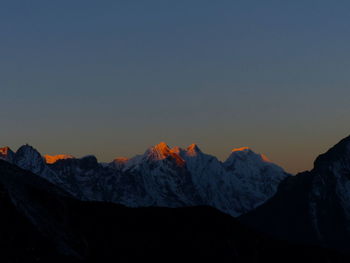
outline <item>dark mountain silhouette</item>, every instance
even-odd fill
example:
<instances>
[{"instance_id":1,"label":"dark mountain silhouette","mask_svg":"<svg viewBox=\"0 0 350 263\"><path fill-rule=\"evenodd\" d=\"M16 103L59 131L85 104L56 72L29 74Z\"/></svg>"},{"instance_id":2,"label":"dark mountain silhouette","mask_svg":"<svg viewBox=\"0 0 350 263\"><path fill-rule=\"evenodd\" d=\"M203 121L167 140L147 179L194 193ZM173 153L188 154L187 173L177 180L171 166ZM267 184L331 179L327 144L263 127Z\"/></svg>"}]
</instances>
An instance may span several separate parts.
<instances>
[{"instance_id":1,"label":"dark mountain silhouette","mask_svg":"<svg viewBox=\"0 0 350 263\"><path fill-rule=\"evenodd\" d=\"M308 244L317 244L322 246L335 248L350 252L350 137L347 137L324 154L320 155L315 161L313 170L289 177L281 183L275 196L261 206L245 215L240 217L241 221L248 225L252 226L259 230L285 240L291 240Z\"/></svg>"}]
</instances>

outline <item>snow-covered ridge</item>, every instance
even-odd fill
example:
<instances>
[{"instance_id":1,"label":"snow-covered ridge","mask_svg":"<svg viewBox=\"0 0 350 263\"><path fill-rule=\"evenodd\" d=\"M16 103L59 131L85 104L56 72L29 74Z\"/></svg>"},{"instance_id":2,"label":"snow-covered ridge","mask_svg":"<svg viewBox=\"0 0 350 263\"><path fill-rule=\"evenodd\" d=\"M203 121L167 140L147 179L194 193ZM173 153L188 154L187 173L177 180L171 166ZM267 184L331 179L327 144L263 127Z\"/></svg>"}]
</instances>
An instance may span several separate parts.
<instances>
[{"instance_id":1,"label":"snow-covered ridge","mask_svg":"<svg viewBox=\"0 0 350 263\"><path fill-rule=\"evenodd\" d=\"M94 155L78 158L66 154L42 156L37 150L27 144L23 146L7 160L50 181L83 200L105 201L119 203L129 206L154 206L177 207L199 205L210 205L232 215L236 216L251 210L271 197L275 193L280 182L288 176L283 169L272 163L263 155L257 154L247 147L234 149L231 154L225 162L219 161L216 157L203 153L196 144L192 144L186 148L175 147L171 148L166 143L162 142L147 149L144 154L129 158L117 158L110 163L99 163ZM1 153L10 151L4 149Z\"/></svg>"}]
</instances>

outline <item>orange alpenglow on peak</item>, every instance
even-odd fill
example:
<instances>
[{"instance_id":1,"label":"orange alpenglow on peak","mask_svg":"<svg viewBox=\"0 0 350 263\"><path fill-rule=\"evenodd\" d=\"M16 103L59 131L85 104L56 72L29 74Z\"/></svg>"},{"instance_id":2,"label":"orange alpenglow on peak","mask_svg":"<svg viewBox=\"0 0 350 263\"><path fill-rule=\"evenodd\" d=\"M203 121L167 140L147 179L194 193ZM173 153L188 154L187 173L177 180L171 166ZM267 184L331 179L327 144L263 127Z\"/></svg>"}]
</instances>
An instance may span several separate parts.
<instances>
[{"instance_id":1,"label":"orange alpenglow on peak","mask_svg":"<svg viewBox=\"0 0 350 263\"><path fill-rule=\"evenodd\" d=\"M236 152L243 151L252 150L248 147L240 147L242 148L238 148L232 149L232 152Z\"/></svg>"},{"instance_id":2,"label":"orange alpenglow on peak","mask_svg":"<svg viewBox=\"0 0 350 263\"><path fill-rule=\"evenodd\" d=\"M49 164L53 164L60 160L70 159L74 159L75 157L71 155L68 155L62 154L60 155L55 155L53 156L49 155L45 155L44 158L46 163Z\"/></svg>"},{"instance_id":3,"label":"orange alpenglow on peak","mask_svg":"<svg viewBox=\"0 0 350 263\"><path fill-rule=\"evenodd\" d=\"M192 156L198 155L196 154L200 152L200 151L199 147L195 144L191 144L191 145L187 147L187 155Z\"/></svg>"},{"instance_id":4,"label":"orange alpenglow on peak","mask_svg":"<svg viewBox=\"0 0 350 263\"><path fill-rule=\"evenodd\" d=\"M161 159L165 159L169 156L173 157L178 165L181 166L182 166L186 163L185 162L180 156L178 153L179 148L175 147L172 149L170 149L168 145L164 142L161 142L153 147L152 147L157 153L158 151L158 158Z\"/></svg>"},{"instance_id":5,"label":"orange alpenglow on peak","mask_svg":"<svg viewBox=\"0 0 350 263\"><path fill-rule=\"evenodd\" d=\"M7 145L6 147L0 148L0 154L5 154L3 155L9 154L7 153L11 150L10 149Z\"/></svg>"},{"instance_id":6,"label":"orange alpenglow on peak","mask_svg":"<svg viewBox=\"0 0 350 263\"><path fill-rule=\"evenodd\" d=\"M271 162L267 156L263 154L260 154L261 157L264 162Z\"/></svg>"},{"instance_id":7,"label":"orange alpenglow on peak","mask_svg":"<svg viewBox=\"0 0 350 263\"><path fill-rule=\"evenodd\" d=\"M178 146L176 146L172 148L171 151L172 152L177 154L181 154L180 153L182 149Z\"/></svg>"},{"instance_id":8,"label":"orange alpenglow on peak","mask_svg":"<svg viewBox=\"0 0 350 263\"><path fill-rule=\"evenodd\" d=\"M232 150L232 153L237 152L246 152L250 151L253 152L251 148L247 147L243 147L239 148L236 148ZM263 154L256 154L261 157L261 159L265 162L271 162L267 156Z\"/></svg>"},{"instance_id":9,"label":"orange alpenglow on peak","mask_svg":"<svg viewBox=\"0 0 350 263\"><path fill-rule=\"evenodd\" d=\"M171 150L170 149L168 145L164 142L160 142L160 143L154 146L154 148L162 152L166 152Z\"/></svg>"},{"instance_id":10,"label":"orange alpenglow on peak","mask_svg":"<svg viewBox=\"0 0 350 263\"><path fill-rule=\"evenodd\" d=\"M194 143L190 145L187 147L187 150L198 150L199 149L197 145L197 144Z\"/></svg>"}]
</instances>

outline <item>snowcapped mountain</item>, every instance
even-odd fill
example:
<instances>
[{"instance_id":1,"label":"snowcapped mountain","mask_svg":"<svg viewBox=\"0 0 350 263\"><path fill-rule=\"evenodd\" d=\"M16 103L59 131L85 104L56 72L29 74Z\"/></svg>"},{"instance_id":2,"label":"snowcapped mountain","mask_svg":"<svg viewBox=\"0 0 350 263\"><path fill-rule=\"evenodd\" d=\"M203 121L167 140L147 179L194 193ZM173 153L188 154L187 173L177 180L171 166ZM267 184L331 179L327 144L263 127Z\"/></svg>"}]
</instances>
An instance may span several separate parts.
<instances>
[{"instance_id":1,"label":"snowcapped mountain","mask_svg":"<svg viewBox=\"0 0 350 263\"><path fill-rule=\"evenodd\" d=\"M186 149L176 148L180 155L185 161L188 169L192 176L193 181L204 202L234 216L239 215L251 210L271 197L276 191L279 183L289 175L281 168L266 160L267 158L255 153L251 150L247 148L235 149L229 157L224 163L220 162L216 157L203 153L196 144L192 144Z\"/></svg>"},{"instance_id":2,"label":"snowcapped mountain","mask_svg":"<svg viewBox=\"0 0 350 263\"><path fill-rule=\"evenodd\" d=\"M43 156L35 149L28 145L20 147L11 160L16 165L37 174L62 188L77 198L82 200L105 201L123 204L131 207L150 206L175 207L202 205L209 205L232 215L237 216L253 209L274 195L278 185L287 175L283 169L268 161L266 157L255 153L248 148L236 149L225 162L219 161L216 157L203 153L195 143L184 149L177 147L171 148L163 142L146 150L144 154L129 158L118 158L108 164L99 163L94 155L81 158L76 158L70 155Z\"/></svg>"},{"instance_id":3,"label":"snowcapped mountain","mask_svg":"<svg viewBox=\"0 0 350 263\"><path fill-rule=\"evenodd\" d=\"M203 153L197 145L193 144L184 149L178 147L170 148L166 143L161 143L148 149L144 155L137 156L127 161L124 165L123 172L127 173L129 178L138 178L138 186L143 183L142 192L147 194L146 196L152 195L153 205L174 207L186 205L198 205L203 204L210 205L234 216L236 216L249 211L268 199L276 192L278 184L289 175L280 167L268 161L266 157L254 153L252 150L232 153L226 162L222 163L216 157Z\"/></svg>"},{"instance_id":4,"label":"snowcapped mountain","mask_svg":"<svg viewBox=\"0 0 350 263\"><path fill-rule=\"evenodd\" d=\"M124 196L126 199L122 202L127 205L138 205L138 204L128 203L127 199L133 196L132 201L139 198L143 200L143 205L172 207L189 206L195 205L203 203L197 191L190 174L186 166L185 160L181 158L181 156L169 147L166 143L162 142L155 146L148 149L143 155L130 159L125 165L123 171L127 177L131 177L136 181L135 186L136 189L129 189ZM140 196L134 196L134 195L136 192ZM124 186L129 187L127 183Z\"/></svg>"},{"instance_id":5,"label":"snowcapped mountain","mask_svg":"<svg viewBox=\"0 0 350 263\"><path fill-rule=\"evenodd\" d=\"M224 166L227 173L237 178L241 181L247 192L256 193L249 198L255 207L261 204L271 197L275 193L280 182L288 176L282 168L270 162L266 156L261 154L257 154L247 147L233 149L231 154L224 163ZM251 207L251 204L247 204L248 208Z\"/></svg>"},{"instance_id":6,"label":"snowcapped mountain","mask_svg":"<svg viewBox=\"0 0 350 263\"><path fill-rule=\"evenodd\" d=\"M350 137L347 137L324 154L320 155L315 161L313 169L288 178L281 183L276 195L264 204L246 215L242 216L241 220L246 223L280 238L302 242L320 244L324 246L347 250L350 246Z\"/></svg>"},{"instance_id":7,"label":"snowcapped mountain","mask_svg":"<svg viewBox=\"0 0 350 263\"><path fill-rule=\"evenodd\" d=\"M204 203L217 208L222 211L230 214L236 216L247 211L251 210L254 206L249 200L256 194L249 191L236 176L226 171L224 165L215 157L202 152L197 145L193 144L186 149L176 148L176 150L185 161L195 186Z\"/></svg>"}]
</instances>

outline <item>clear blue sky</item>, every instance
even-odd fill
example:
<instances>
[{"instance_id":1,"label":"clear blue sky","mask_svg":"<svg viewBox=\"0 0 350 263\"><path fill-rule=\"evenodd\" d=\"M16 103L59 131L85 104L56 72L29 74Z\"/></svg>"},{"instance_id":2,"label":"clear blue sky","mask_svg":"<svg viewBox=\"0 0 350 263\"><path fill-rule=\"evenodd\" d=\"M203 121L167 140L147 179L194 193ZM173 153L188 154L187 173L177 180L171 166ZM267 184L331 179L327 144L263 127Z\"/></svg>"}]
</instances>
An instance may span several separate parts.
<instances>
[{"instance_id":1,"label":"clear blue sky","mask_svg":"<svg viewBox=\"0 0 350 263\"><path fill-rule=\"evenodd\" d=\"M350 15L350 1L278 1L244 0L240 1L172 0L107 1L71 0L49 1L40 0L26 1L1 1L0 16L0 52L1 144L15 148L29 142L45 154L68 153L78 156L94 153L102 162L118 156L131 156L160 141L166 141L170 146L178 145L183 147L191 143L198 143L202 150L224 159L234 147L249 146L258 152L264 153L289 171L294 172L311 168L313 159L350 132Z\"/></svg>"}]
</instances>

